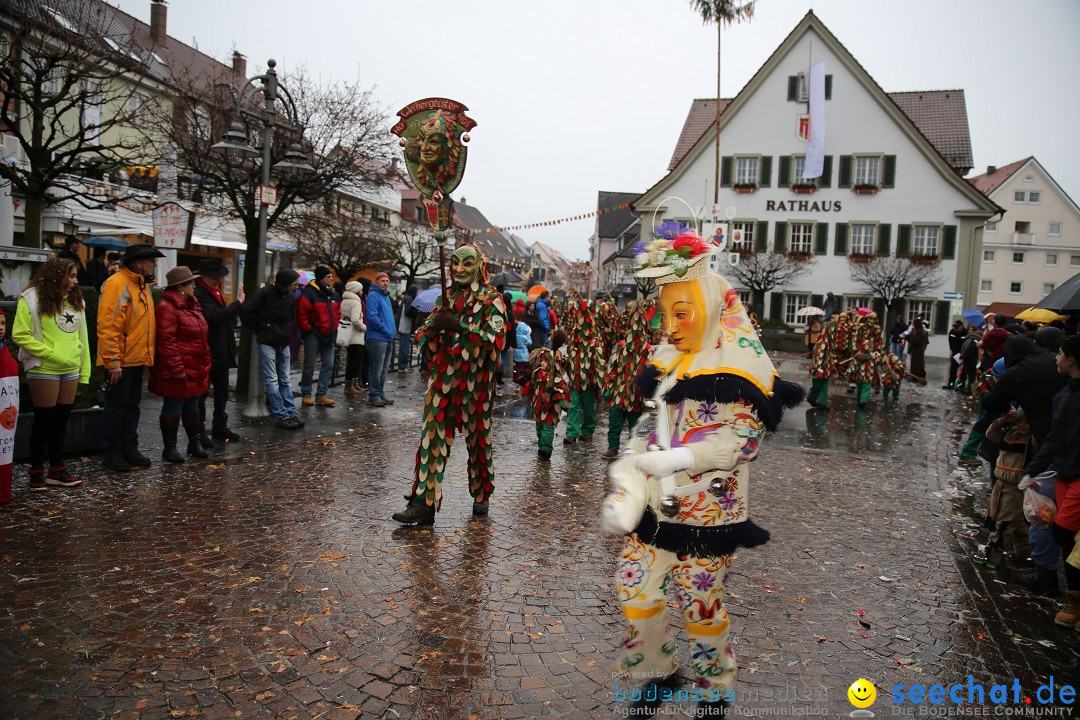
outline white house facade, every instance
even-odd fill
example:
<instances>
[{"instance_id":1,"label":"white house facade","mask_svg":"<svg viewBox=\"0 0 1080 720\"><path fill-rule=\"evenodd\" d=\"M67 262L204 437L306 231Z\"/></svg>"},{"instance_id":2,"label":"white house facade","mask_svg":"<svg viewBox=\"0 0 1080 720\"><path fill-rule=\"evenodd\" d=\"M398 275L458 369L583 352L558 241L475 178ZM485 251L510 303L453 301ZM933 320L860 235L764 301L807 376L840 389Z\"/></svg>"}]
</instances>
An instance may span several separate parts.
<instances>
[{"instance_id":1,"label":"white house facade","mask_svg":"<svg viewBox=\"0 0 1080 720\"><path fill-rule=\"evenodd\" d=\"M848 307L865 306L883 310L884 303L851 278L850 258L869 261L878 256L892 255L941 266L941 283L916 296L905 298L900 310L907 318L922 313L934 333L928 355L947 355L946 334L952 315L945 291L959 291L974 302L978 289L983 223L1000 210L962 178L972 164L963 90L887 94L810 11L736 97L726 101L720 120L721 174L719 202L743 240L745 252L775 252L816 261L810 272L782 287L773 288L756 311L760 318L795 326L803 324L795 313L832 292ZM713 196L715 124L715 100L694 100L668 174L636 201L633 208L642 219L642 237L648 237L653 217L691 222L690 211L680 202L662 200L670 196L689 200ZM801 73L818 62L826 63L825 156L823 177L811 183L799 183L807 143L799 137L800 117L808 113Z\"/></svg>"},{"instance_id":2,"label":"white house facade","mask_svg":"<svg viewBox=\"0 0 1080 720\"><path fill-rule=\"evenodd\" d=\"M978 305L984 307L994 302L1029 306L1035 304L1065 281L1080 272L1080 209L1033 156L999 168L988 168L988 172L970 181L1005 211L1003 218L987 223L984 232L978 298Z\"/></svg>"}]
</instances>

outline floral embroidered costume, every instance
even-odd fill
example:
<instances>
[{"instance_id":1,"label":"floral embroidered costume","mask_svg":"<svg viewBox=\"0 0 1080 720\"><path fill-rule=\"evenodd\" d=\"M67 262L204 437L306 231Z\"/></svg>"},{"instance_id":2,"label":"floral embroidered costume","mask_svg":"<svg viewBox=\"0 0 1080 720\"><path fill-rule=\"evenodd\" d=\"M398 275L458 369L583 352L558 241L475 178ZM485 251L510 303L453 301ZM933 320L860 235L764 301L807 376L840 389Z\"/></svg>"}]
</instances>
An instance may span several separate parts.
<instances>
[{"instance_id":1,"label":"floral embroidered costume","mask_svg":"<svg viewBox=\"0 0 1080 720\"><path fill-rule=\"evenodd\" d=\"M567 433L563 443L571 444L580 438L589 439L596 429L596 408L598 391L606 359L603 353L603 341L596 327L592 308L575 293L571 293L564 325L567 335L567 355L566 359L570 391L570 406L567 419Z\"/></svg>"},{"instance_id":2,"label":"floral embroidered costume","mask_svg":"<svg viewBox=\"0 0 1080 720\"><path fill-rule=\"evenodd\" d=\"M474 501L473 514L486 514L488 500L494 486L491 439L491 410L494 393L495 372L499 355L505 345L506 311L502 297L487 284L486 264L479 250L473 245L465 245L456 249L451 259L453 281L448 303L442 296L417 333L416 342L427 355L430 374L425 398L424 417L409 508L393 516L398 522L430 524L441 504L443 476L455 431L465 434L468 451L469 489Z\"/></svg>"},{"instance_id":3,"label":"floral embroidered costume","mask_svg":"<svg viewBox=\"0 0 1080 720\"><path fill-rule=\"evenodd\" d=\"M643 394L656 404L655 427L630 441L631 453L620 458L608 470L615 490L604 503L604 529L626 532L617 579L617 593L629 626L615 670L634 677L671 678L677 669L675 642L666 629L666 601L669 590L676 590L689 637L691 662L697 686L725 691L734 687L737 666L728 639L730 620L724 606L725 580L736 547L753 547L768 541L769 534L749 519L748 462L755 458L765 430L776 428L785 406L792 407L804 397L801 387L780 380L753 327L736 290L722 277L707 270L708 247L699 236L684 232L638 256L640 276L656 278L668 342L655 348L648 368L638 379Z\"/></svg>"},{"instance_id":4,"label":"floral embroidered costume","mask_svg":"<svg viewBox=\"0 0 1080 720\"><path fill-rule=\"evenodd\" d=\"M835 345L837 334L837 324L835 320L831 320L827 324L813 347L810 366L811 386L807 396L807 401L812 407L828 410L828 391L830 378L837 373Z\"/></svg>"},{"instance_id":5,"label":"floral embroidered costume","mask_svg":"<svg viewBox=\"0 0 1080 720\"><path fill-rule=\"evenodd\" d=\"M539 446L538 451L539 456L546 459L551 457L555 430L562 412L568 408L570 395L566 377L563 358L557 348L539 348L531 353L528 360L528 371L521 394L529 400L535 422Z\"/></svg>"},{"instance_id":6,"label":"floral embroidered costume","mask_svg":"<svg viewBox=\"0 0 1080 720\"><path fill-rule=\"evenodd\" d=\"M649 331L640 303L631 301L622 315L621 322L611 324L620 328L621 339L616 342L609 359L602 383L602 392L609 402L608 415L609 420L607 458L612 459L618 455L623 424L627 424L631 436L644 408L643 401L636 384L636 378L647 366L652 347L648 341Z\"/></svg>"}]
</instances>

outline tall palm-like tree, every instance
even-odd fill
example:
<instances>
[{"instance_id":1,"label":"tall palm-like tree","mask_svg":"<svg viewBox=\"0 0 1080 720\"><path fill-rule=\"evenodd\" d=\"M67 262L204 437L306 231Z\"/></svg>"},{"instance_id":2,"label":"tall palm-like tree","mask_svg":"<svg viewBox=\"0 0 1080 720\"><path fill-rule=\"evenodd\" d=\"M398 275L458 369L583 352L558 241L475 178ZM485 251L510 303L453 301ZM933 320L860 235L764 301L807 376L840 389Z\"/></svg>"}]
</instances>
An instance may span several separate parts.
<instances>
[{"instance_id":1,"label":"tall palm-like tree","mask_svg":"<svg viewBox=\"0 0 1080 720\"><path fill-rule=\"evenodd\" d=\"M706 24L715 23L717 27L717 79L716 112L715 166L714 189L714 204L718 204L719 196L720 166L721 162L719 134L719 123L721 112L720 94L721 70L721 40L723 27L735 22L748 21L753 17L756 0L689 0L692 7L699 13Z\"/></svg>"}]
</instances>

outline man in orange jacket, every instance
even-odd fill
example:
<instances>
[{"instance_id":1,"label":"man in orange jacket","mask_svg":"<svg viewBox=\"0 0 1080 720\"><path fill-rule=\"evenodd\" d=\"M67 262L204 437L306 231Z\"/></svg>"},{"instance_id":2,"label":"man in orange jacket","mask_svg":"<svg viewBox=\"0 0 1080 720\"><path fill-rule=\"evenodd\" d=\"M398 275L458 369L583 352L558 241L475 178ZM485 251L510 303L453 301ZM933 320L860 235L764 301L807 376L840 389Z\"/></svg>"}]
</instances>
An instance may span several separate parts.
<instances>
[{"instance_id":1,"label":"man in orange jacket","mask_svg":"<svg viewBox=\"0 0 1080 720\"><path fill-rule=\"evenodd\" d=\"M98 344L96 364L102 366L108 374L103 413L102 434L105 467L115 471L129 471L135 466L150 466L152 461L138 451L138 428L144 368L154 364L155 340L155 315L150 286L153 281L156 262L163 254L147 243L132 244L125 250L120 270L109 277L102 286L97 319Z\"/></svg>"}]
</instances>

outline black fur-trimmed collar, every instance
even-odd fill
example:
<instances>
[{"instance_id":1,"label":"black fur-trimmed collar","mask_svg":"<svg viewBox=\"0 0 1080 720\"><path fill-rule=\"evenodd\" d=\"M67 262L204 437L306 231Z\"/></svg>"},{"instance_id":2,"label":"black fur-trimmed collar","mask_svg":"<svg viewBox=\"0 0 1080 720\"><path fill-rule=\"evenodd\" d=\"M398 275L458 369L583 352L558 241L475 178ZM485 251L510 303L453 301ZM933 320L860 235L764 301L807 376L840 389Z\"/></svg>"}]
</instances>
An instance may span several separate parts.
<instances>
[{"instance_id":1,"label":"black fur-trimmed collar","mask_svg":"<svg viewBox=\"0 0 1080 720\"><path fill-rule=\"evenodd\" d=\"M797 384L777 378L774 383L772 396L766 396L757 386L740 376L724 373L717 373L680 380L664 395L663 400L669 404L676 404L687 399L699 400L707 402L736 402L742 400L750 403L757 412L759 417L769 431L775 431L780 423L785 408L795 407L805 398L805 390ZM649 364L636 379L638 389L642 397L653 398L660 382L660 370Z\"/></svg>"}]
</instances>

